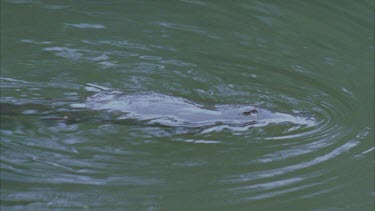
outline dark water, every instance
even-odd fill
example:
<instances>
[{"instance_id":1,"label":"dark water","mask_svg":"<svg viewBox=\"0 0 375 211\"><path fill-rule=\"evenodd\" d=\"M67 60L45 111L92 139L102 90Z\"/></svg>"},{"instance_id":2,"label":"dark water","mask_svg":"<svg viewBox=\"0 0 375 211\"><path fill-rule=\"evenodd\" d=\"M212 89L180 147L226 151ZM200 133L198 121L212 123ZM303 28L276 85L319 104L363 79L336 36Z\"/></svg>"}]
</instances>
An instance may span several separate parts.
<instances>
[{"instance_id":1,"label":"dark water","mask_svg":"<svg viewBox=\"0 0 375 211\"><path fill-rule=\"evenodd\" d=\"M42 210L46 209L141 210L373 210L375 193L374 187L374 1L234 1L201 1L195 0L173 1L49 1L1 0L1 210ZM166 126L136 119L124 121L118 120L122 113L87 109L70 106L85 103L88 97L104 89L108 92L130 93L153 92L184 99L212 109L214 105L252 105L267 111L309 117L312 123L306 124L290 121L278 121L256 126L189 128L179 125Z\"/></svg>"}]
</instances>

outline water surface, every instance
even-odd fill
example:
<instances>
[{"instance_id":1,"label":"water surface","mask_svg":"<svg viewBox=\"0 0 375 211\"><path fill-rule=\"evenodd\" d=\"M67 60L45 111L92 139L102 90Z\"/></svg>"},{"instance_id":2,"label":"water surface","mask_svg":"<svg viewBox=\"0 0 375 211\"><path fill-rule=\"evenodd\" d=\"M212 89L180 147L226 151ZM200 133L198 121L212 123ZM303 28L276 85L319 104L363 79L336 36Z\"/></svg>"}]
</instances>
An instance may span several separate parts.
<instances>
[{"instance_id":1,"label":"water surface","mask_svg":"<svg viewBox=\"0 0 375 211\"><path fill-rule=\"evenodd\" d=\"M374 205L374 5L373 1L293 1L273 3L262 1L222 2L191 0L169 2L139 1L48 1L1 0L1 210L85 209L175 210L372 210ZM227 127L191 128L181 125L149 124L138 119L131 121L113 121L123 114L101 110L78 108L70 105L85 104L90 97L104 88L108 92L133 93L154 92L206 106L205 109L213 109L215 105L249 105L272 112L313 117L313 124L299 124L283 121L249 127Z\"/></svg>"}]
</instances>

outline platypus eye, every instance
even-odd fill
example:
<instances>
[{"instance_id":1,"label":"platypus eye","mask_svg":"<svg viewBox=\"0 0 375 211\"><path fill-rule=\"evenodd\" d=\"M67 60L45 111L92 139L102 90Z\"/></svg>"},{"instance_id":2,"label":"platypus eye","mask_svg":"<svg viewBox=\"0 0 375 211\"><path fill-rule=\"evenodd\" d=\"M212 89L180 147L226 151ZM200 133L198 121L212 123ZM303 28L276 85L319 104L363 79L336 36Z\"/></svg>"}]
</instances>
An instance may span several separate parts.
<instances>
[{"instance_id":1,"label":"platypus eye","mask_svg":"<svg viewBox=\"0 0 375 211\"><path fill-rule=\"evenodd\" d=\"M242 114L248 116L252 116L257 117L258 111L254 109L252 110L247 112L243 112Z\"/></svg>"}]
</instances>

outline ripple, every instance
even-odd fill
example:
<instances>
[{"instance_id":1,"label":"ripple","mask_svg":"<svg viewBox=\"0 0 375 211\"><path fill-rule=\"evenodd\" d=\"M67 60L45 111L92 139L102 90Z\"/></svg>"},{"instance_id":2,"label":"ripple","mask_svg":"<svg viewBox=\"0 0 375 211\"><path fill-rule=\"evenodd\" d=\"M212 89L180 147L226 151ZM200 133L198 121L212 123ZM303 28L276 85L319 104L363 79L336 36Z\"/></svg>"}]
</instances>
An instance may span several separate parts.
<instances>
[{"instance_id":1,"label":"ripple","mask_svg":"<svg viewBox=\"0 0 375 211\"><path fill-rule=\"evenodd\" d=\"M176 23L164 22L158 21L153 23L155 24L169 28L174 29L182 30L197 33L206 36L212 39L218 40L222 39L220 36L212 34L199 27L191 25Z\"/></svg>"},{"instance_id":2,"label":"ripple","mask_svg":"<svg viewBox=\"0 0 375 211\"><path fill-rule=\"evenodd\" d=\"M64 47L48 47L43 49L47 51L57 52L55 55L70 59L77 60L81 59L83 53L79 52L80 51L79 49L75 49Z\"/></svg>"},{"instance_id":3,"label":"ripple","mask_svg":"<svg viewBox=\"0 0 375 211\"><path fill-rule=\"evenodd\" d=\"M84 29L90 28L95 29L102 29L106 28L105 26L98 24L92 24L84 23L74 24L70 24L66 23L65 25L74 27Z\"/></svg>"}]
</instances>

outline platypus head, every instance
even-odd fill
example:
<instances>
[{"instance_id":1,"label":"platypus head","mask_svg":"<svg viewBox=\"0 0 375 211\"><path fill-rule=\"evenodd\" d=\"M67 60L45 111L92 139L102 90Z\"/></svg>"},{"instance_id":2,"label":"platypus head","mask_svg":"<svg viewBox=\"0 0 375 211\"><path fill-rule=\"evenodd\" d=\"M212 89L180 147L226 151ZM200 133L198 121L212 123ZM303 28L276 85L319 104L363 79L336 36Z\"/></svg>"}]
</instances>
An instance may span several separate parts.
<instances>
[{"instance_id":1,"label":"platypus head","mask_svg":"<svg viewBox=\"0 0 375 211\"><path fill-rule=\"evenodd\" d=\"M255 118L258 118L258 111L255 109L245 112L241 113L246 116L251 116Z\"/></svg>"}]
</instances>

